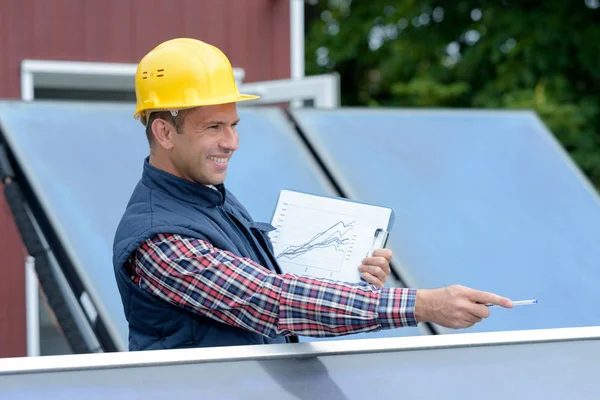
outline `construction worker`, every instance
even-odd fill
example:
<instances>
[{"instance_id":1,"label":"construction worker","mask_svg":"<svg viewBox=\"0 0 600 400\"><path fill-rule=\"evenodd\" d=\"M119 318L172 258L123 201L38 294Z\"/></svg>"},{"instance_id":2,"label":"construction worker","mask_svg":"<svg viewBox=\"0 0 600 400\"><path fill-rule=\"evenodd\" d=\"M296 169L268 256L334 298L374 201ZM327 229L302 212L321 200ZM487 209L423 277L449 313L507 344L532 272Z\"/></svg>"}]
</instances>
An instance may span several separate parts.
<instances>
[{"instance_id":1,"label":"construction worker","mask_svg":"<svg viewBox=\"0 0 600 400\"><path fill-rule=\"evenodd\" d=\"M129 326L129 349L136 350L283 343L293 341L296 335L323 337L413 326L425 320L453 328L470 327L489 315L488 303L512 308L511 300L493 294L459 286L426 290L407 288L385 288L384 284L390 272L391 250L378 249L358 267L365 282L347 283L282 273L277 264L267 232L273 228L268 224L256 222L224 184L229 162L238 147L236 103L258 98L239 93L229 60L218 48L198 40L182 38L167 41L154 48L140 61L135 78L137 105L135 115L144 125L151 153L144 161L142 176L134 190L115 235L113 260L115 274Z\"/></svg>"}]
</instances>

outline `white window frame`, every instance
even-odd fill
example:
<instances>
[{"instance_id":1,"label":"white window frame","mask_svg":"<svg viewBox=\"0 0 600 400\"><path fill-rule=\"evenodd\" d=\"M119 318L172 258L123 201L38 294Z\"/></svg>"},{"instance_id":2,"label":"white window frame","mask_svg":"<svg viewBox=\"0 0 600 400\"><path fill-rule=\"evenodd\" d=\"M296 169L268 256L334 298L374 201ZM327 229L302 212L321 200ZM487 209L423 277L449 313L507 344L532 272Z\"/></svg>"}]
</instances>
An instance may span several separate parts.
<instances>
[{"instance_id":1,"label":"white window frame","mask_svg":"<svg viewBox=\"0 0 600 400\"><path fill-rule=\"evenodd\" d=\"M241 85L240 90L245 93L259 95L260 98L251 102L254 104L267 104L288 102L292 102L292 106L301 106L297 101L308 100L312 100L315 108L335 108L340 106L340 83L338 74L323 74L294 79L287 79L248 83Z\"/></svg>"},{"instance_id":2,"label":"white window frame","mask_svg":"<svg viewBox=\"0 0 600 400\"><path fill-rule=\"evenodd\" d=\"M27 101L34 100L35 88L106 90L116 90L126 92L135 92L134 79L138 64L118 63L88 62L56 61L51 60L21 60L21 99ZM234 68L234 77L238 85L242 83L246 72L240 68Z\"/></svg>"},{"instance_id":3,"label":"white window frame","mask_svg":"<svg viewBox=\"0 0 600 400\"><path fill-rule=\"evenodd\" d=\"M39 60L23 60L21 64L21 98L25 101L35 101L35 88L106 90L117 90L127 92L134 92L134 78L138 64L59 61ZM240 92L258 95L262 97L250 103L257 104L265 104L287 102L292 102L300 100L312 100L315 107L340 107L340 82L337 74L329 74L289 79L247 83L243 83L245 72L243 68L234 68L234 76L239 87Z\"/></svg>"}]
</instances>

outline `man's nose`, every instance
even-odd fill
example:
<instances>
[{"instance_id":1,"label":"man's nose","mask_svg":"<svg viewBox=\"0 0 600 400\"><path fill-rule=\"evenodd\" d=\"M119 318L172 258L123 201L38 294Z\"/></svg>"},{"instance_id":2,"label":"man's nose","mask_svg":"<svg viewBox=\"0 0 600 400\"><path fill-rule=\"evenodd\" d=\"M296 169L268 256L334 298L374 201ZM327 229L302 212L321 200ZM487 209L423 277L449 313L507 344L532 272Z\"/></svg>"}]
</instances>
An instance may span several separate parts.
<instances>
[{"instance_id":1,"label":"man's nose","mask_svg":"<svg viewBox=\"0 0 600 400\"><path fill-rule=\"evenodd\" d=\"M222 139L220 142L220 146L221 148L233 151L237 150L238 146L239 140L235 127L225 127L224 130L224 134Z\"/></svg>"}]
</instances>

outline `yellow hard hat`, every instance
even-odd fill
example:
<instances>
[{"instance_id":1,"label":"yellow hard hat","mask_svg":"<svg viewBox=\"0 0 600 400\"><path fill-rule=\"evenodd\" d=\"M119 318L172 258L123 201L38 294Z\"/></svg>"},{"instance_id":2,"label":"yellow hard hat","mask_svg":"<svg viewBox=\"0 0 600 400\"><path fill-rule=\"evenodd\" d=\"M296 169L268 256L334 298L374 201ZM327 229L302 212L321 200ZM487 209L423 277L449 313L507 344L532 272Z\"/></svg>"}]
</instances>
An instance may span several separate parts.
<instances>
[{"instance_id":1,"label":"yellow hard hat","mask_svg":"<svg viewBox=\"0 0 600 400\"><path fill-rule=\"evenodd\" d=\"M136 110L133 117L140 120L146 126L148 113L152 111L165 110L177 110L194 107L229 103L255 99L260 96L240 94L235 81L232 67L228 59L222 51L215 47L199 40L186 38L177 38L162 43L149 52L140 62L137 69L135 78L136 100Z\"/></svg>"}]
</instances>

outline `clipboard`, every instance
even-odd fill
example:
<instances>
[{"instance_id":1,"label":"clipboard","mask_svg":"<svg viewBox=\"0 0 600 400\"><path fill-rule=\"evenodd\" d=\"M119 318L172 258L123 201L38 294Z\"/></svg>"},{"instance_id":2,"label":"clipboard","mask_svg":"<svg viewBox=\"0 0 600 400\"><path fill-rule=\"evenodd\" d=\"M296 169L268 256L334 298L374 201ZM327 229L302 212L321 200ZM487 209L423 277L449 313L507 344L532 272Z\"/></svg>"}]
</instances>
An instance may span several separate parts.
<instances>
[{"instance_id":1,"label":"clipboard","mask_svg":"<svg viewBox=\"0 0 600 400\"><path fill-rule=\"evenodd\" d=\"M275 256L283 272L356 283L362 281L358 269L366 254L370 256L375 249L385 247L394 218L394 212L392 208L353 201L342 198L321 196L288 190L281 190L272 220L275 230L269 233L274 249Z\"/></svg>"}]
</instances>

